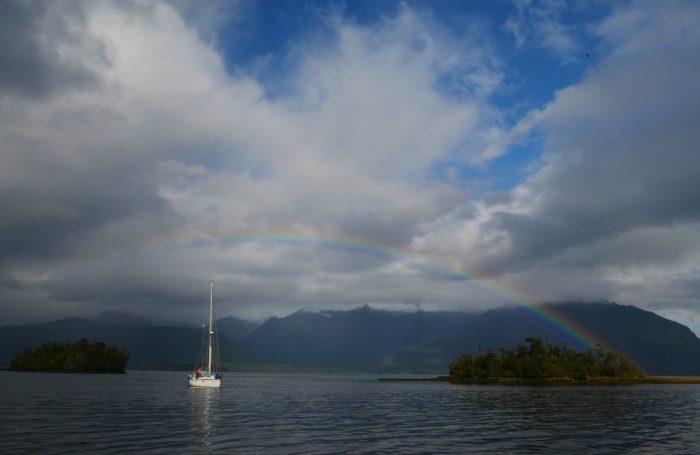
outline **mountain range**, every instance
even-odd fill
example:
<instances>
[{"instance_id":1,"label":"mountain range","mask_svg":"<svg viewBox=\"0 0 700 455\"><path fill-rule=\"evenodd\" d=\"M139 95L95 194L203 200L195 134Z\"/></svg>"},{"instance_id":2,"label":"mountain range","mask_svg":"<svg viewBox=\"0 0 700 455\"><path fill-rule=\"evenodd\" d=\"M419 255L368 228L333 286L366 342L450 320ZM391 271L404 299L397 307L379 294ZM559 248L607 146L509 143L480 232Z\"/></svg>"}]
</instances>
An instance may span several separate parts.
<instances>
[{"instance_id":1,"label":"mountain range","mask_svg":"<svg viewBox=\"0 0 700 455\"><path fill-rule=\"evenodd\" d=\"M244 364L252 368L258 365L296 366L306 368L333 368L344 371L408 372L445 373L452 360L462 353L474 353L513 347L528 337L543 337L556 344L565 344L577 349L591 349L569 331L537 315L556 314L559 320L575 321L576 330L590 340L599 341L608 348L628 357L648 374L700 375L700 341L690 329L678 323L633 306L605 303L566 303L541 305L534 311L525 311L519 307L504 307L479 313L418 311L412 312L386 311L364 306L350 310L298 311L285 317L273 317L260 324L231 317L217 320L222 360L228 367ZM132 353L128 368L151 368L188 369L198 355L203 335L200 328L155 326L141 319L111 314L109 318L101 317L95 319L69 318L42 324L6 326L0 328L0 365L7 365L12 355L28 346L35 346L47 341L74 341L82 337L117 345Z\"/></svg>"}]
</instances>

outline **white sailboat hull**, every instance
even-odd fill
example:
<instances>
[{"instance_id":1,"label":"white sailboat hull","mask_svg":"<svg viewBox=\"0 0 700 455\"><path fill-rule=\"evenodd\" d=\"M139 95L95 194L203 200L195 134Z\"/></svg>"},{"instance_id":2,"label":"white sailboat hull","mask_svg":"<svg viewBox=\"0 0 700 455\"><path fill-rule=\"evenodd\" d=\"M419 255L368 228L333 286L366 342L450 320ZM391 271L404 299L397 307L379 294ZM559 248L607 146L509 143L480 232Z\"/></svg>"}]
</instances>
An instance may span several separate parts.
<instances>
[{"instance_id":1,"label":"white sailboat hull","mask_svg":"<svg viewBox=\"0 0 700 455\"><path fill-rule=\"evenodd\" d=\"M188 387L213 388L218 388L221 384L221 380L216 378L213 376L196 378L191 375L188 379Z\"/></svg>"}]
</instances>

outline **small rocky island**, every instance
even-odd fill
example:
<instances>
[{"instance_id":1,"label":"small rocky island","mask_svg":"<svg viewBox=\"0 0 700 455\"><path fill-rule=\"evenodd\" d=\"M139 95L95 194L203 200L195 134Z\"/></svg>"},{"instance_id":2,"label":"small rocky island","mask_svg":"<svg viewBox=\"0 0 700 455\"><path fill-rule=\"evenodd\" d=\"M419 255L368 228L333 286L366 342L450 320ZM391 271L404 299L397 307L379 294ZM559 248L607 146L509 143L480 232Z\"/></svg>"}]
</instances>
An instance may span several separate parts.
<instances>
[{"instance_id":1,"label":"small rocky island","mask_svg":"<svg viewBox=\"0 0 700 455\"><path fill-rule=\"evenodd\" d=\"M9 369L19 371L48 372L91 373L126 373L125 369L129 356L127 352L115 346L108 346L102 342L90 342L84 338L74 343L68 343L54 342L46 343L36 348L26 348L23 353L17 354L11 361Z\"/></svg>"},{"instance_id":2,"label":"small rocky island","mask_svg":"<svg viewBox=\"0 0 700 455\"><path fill-rule=\"evenodd\" d=\"M463 384L528 385L532 384L555 385L618 384L667 383L700 383L700 378L690 378L647 376L627 358L605 349L599 345L592 351L580 352L564 346L554 345L539 338L526 338L526 345L520 345L512 349L501 349L497 352L489 351L479 355L461 355L449 366L449 376L416 379L390 378L382 380L407 380L440 381Z\"/></svg>"}]
</instances>

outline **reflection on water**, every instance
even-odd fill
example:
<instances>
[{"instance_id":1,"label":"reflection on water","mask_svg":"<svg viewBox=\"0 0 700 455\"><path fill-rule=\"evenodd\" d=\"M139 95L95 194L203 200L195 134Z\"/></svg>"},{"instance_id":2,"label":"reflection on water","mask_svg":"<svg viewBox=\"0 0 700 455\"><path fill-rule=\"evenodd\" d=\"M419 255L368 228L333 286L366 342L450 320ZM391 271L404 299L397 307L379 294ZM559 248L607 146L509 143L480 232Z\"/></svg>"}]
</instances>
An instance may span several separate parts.
<instances>
[{"instance_id":1,"label":"reflection on water","mask_svg":"<svg viewBox=\"0 0 700 455\"><path fill-rule=\"evenodd\" d=\"M211 446L212 418L213 411L212 406L215 406L216 400L220 397L219 393L220 389L210 388L195 388L187 387L189 402L188 420L191 424L191 430L193 435L198 435L199 447L209 448Z\"/></svg>"},{"instance_id":2,"label":"reflection on water","mask_svg":"<svg viewBox=\"0 0 700 455\"><path fill-rule=\"evenodd\" d=\"M220 389L187 389L181 373L157 372L132 372L127 375L67 375L0 372L4 389L0 397L0 453L31 451L46 453L68 453L97 451L171 453L175 451L257 453L312 453L442 452L461 453L508 452L567 453L571 452L700 453L700 387L692 385L649 385L630 387L512 387L458 386L440 383L378 383L373 376L228 374Z\"/></svg>"}]
</instances>

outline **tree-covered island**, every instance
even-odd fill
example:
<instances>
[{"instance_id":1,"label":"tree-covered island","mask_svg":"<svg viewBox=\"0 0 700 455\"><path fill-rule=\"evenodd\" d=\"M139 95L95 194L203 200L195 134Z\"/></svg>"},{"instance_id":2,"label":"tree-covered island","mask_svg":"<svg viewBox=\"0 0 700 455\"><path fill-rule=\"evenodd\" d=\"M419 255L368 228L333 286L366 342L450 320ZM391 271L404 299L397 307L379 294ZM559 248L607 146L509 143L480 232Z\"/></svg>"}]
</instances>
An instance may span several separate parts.
<instances>
[{"instance_id":1,"label":"tree-covered island","mask_svg":"<svg viewBox=\"0 0 700 455\"><path fill-rule=\"evenodd\" d=\"M553 345L538 338L526 338L527 345L520 345L512 349L500 349L498 353L490 351L483 354L474 356L463 354L450 365L450 376L456 379L470 380L493 379L528 381L587 381L600 378L637 380L645 377L644 373L625 357L610 351L606 351L602 346L598 345L594 351L579 352L564 346Z\"/></svg>"},{"instance_id":2,"label":"tree-covered island","mask_svg":"<svg viewBox=\"0 0 700 455\"><path fill-rule=\"evenodd\" d=\"M628 384L661 383L665 384L680 383L700 383L700 378L647 376L630 360L599 345L592 351L579 352L565 346L553 345L539 338L526 338L526 345L520 345L512 349L501 349L497 352L490 351L477 355L460 355L449 367L449 376L416 379L404 378L384 378L380 380L397 380L440 381L463 384L487 384L510 385L545 384L551 385L582 384Z\"/></svg>"},{"instance_id":3,"label":"tree-covered island","mask_svg":"<svg viewBox=\"0 0 700 455\"><path fill-rule=\"evenodd\" d=\"M83 373L126 373L125 368L130 355L124 350L114 346L108 346L102 342L89 342L85 338L74 343L48 342L36 348L28 348L18 354L11 360L10 369L20 371L62 372Z\"/></svg>"}]
</instances>

